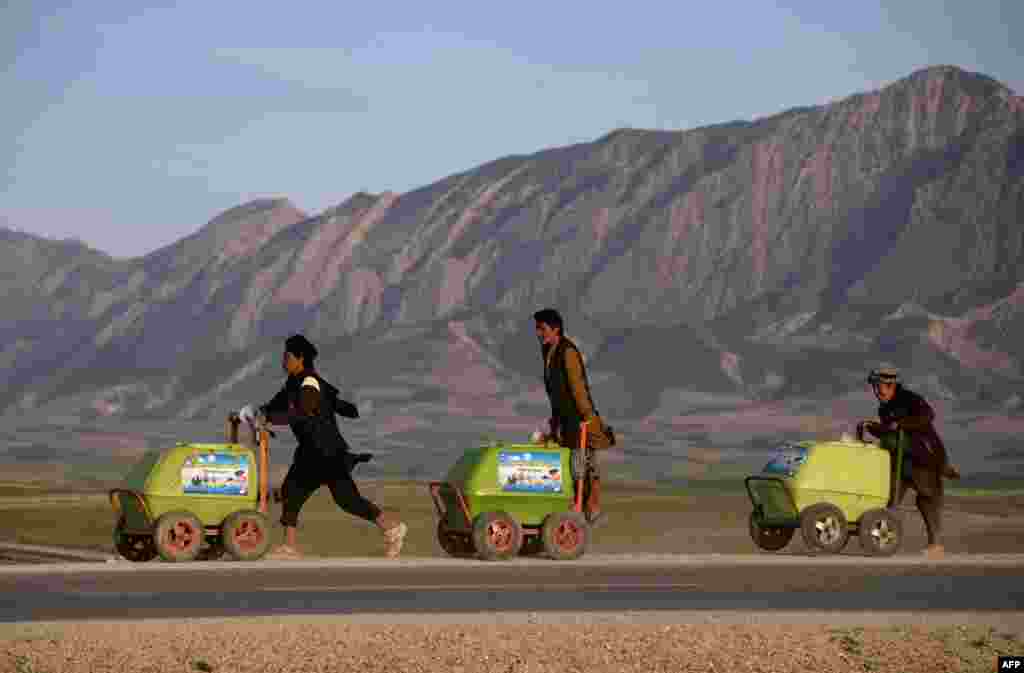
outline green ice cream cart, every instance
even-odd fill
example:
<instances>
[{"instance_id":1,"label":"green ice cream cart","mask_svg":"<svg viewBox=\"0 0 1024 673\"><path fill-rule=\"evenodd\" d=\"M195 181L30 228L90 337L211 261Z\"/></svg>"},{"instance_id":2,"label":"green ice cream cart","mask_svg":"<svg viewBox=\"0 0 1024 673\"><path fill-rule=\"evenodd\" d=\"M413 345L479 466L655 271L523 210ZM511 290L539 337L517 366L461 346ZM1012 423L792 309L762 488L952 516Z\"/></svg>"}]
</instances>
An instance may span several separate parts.
<instances>
[{"instance_id":1,"label":"green ice cream cart","mask_svg":"<svg viewBox=\"0 0 1024 673\"><path fill-rule=\"evenodd\" d=\"M501 560L543 552L555 560L577 559L584 554L590 540L590 527L583 513L581 504L583 453L549 442L542 444L511 444L495 443L468 449L450 469L443 481L431 482L430 489L438 515L437 538L444 552L456 557L477 557L487 560ZM585 445L585 425L580 444Z\"/></svg>"},{"instance_id":2,"label":"green ice cream cart","mask_svg":"<svg viewBox=\"0 0 1024 673\"><path fill-rule=\"evenodd\" d=\"M886 556L895 553L901 544L902 532L901 520L892 500L894 488L900 481L908 438L903 431L884 434L878 445L857 439L819 442L807 441L783 444L760 474L747 477L745 483L753 508L749 520L750 535L757 546L766 551L783 550L799 528L806 545L813 552L840 553L852 535L856 535L862 548L871 555Z\"/></svg>"},{"instance_id":3,"label":"green ice cream cart","mask_svg":"<svg viewBox=\"0 0 1024 673\"><path fill-rule=\"evenodd\" d=\"M123 487L110 490L109 497L117 519L114 532L114 546L124 558L137 562L151 561L157 557L175 562L217 558L225 553L237 560L257 560L267 553L270 544L267 493L269 462L268 436L274 436L266 425L254 429L257 449L238 444L238 416L228 417L228 443L180 443L172 448L148 452L127 476Z\"/></svg>"}]
</instances>

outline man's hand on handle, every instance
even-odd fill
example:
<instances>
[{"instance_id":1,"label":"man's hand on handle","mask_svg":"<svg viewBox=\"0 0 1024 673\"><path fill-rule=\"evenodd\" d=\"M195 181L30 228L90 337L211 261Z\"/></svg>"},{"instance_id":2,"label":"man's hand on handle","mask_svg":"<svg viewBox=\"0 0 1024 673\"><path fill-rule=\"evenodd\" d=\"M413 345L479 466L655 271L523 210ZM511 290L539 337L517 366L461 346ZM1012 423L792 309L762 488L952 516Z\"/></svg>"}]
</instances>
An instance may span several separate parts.
<instances>
[{"instance_id":1,"label":"man's hand on handle","mask_svg":"<svg viewBox=\"0 0 1024 673\"><path fill-rule=\"evenodd\" d=\"M872 419L865 419L857 423L856 430L856 436L859 442L870 442L870 439L866 436L869 434L877 436L877 430L878 422Z\"/></svg>"},{"instance_id":2,"label":"man's hand on handle","mask_svg":"<svg viewBox=\"0 0 1024 673\"><path fill-rule=\"evenodd\" d=\"M535 430L531 435L531 440L536 444L543 445L549 442L553 442L561 444L560 437L560 430L557 419L552 417L547 420L547 425L548 431L546 432L540 429Z\"/></svg>"},{"instance_id":3,"label":"man's hand on handle","mask_svg":"<svg viewBox=\"0 0 1024 673\"><path fill-rule=\"evenodd\" d=\"M269 501L272 495L265 491L269 477L267 473L269 469L269 445L263 441L267 436L272 437L276 435L270 429L267 417L262 411L258 411L253 405L247 404L236 414L232 415L232 421L237 418L237 422L245 422L253 432L254 438L260 448L260 477L258 510L266 515L269 511ZM265 437L260 434L266 432Z\"/></svg>"},{"instance_id":4,"label":"man's hand on handle","mask_svg":"<svg viewBox=\"0 0 1024 673\"><path fill-rule=\"evenodd\" d=\"M238 415L241 420L246 423L255 430L264 427L269 430L269 422L264 412L251 404L247 404L239 410Z\"/></svg>"},{"instance_id":5,"label":"man's hand on handle","mask_svg":"<svg viewBox=\"0 0 1024 673\"><path fill-rule=\"evenodd\" d=\"M256 411L253 405L247 404L240 409L237 414L240 420L254 427L256 423L257 415Z\"/></svg>"},{"instance_id":6,"label":"man's hand on handle","mask_svg":"<svg viewBox=\"0 0 1024 673\"><path fill-rule=\"evenodd\" d=\"M884 433L898 430L898 425L894 423L882 423L874 419L866 419L861 421L857 425L857 437L862 441L868 441L864 438L866 433L876 437L880 437Z\"/></svg>"},{"instance_id":7,"label":"man's hand on handle","mask_svg":"<svg viewBox=\"0 0 1024 673\"><path fill-rule=\"evenodd\" d=\"M561 445L560 429L558 420L553 417L548 419L549 434L545 437Z\"/></svg>"},{"instance_id":8,"label":"man's hand on handle","mask_svg":"<svg viewBox=\"0 0 1024 673\"><path fill-rule=\"evenodd\" d=\"M264 429L270 437L276 437L275 433L271 430L269 420L264 412L253 405L247 404L238 411L237 415L240 421L244 422L252 429L255 434Z\"/></svg>"}]
</instances>

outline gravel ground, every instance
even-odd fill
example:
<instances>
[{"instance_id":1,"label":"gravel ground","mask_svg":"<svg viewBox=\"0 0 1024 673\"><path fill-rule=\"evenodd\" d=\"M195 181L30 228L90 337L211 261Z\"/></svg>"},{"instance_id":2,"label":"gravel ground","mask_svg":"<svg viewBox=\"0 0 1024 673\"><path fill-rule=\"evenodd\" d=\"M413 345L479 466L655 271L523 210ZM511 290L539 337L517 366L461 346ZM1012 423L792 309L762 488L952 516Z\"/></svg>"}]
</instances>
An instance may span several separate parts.
<instances>
[{"instance_id":1,"label":"gravel ground","mask_svg":"<svg viewBox=\"0 0 1024 673\"><path fill-rule=\"evenodd\" d=\"M125 672L282 672L357 671L361 673L461 671L488 673L617 673L639 671L682 673L689 671L819 673L858 671L920 673L995 670L997 654L1024 653L1019 631L1009 633L991 627L902 625L897 627L797 624L689 623L629 623L630 615L605 620L525 619L503 623L470 622L458 623L356 623L335 618L173 622L36 624L3 628L0 644L0 670L18 673Z\"/></svg>"}]
</instances>

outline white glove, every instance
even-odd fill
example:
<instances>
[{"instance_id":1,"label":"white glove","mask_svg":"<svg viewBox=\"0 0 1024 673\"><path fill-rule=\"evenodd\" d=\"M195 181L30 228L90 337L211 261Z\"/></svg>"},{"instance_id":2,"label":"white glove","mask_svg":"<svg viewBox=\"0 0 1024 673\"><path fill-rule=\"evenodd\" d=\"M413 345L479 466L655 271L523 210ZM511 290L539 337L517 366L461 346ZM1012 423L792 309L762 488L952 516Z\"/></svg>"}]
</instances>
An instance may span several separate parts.
<instances>
[{"instance_id":1,"label":"white glove","mask_svg":"<svg viewBox=\"0 0 1024 673\"><path fill-rule=\"evenodd\" d=\"M257 419L257 413L253 405L247 404L239 410L238 415L241 421L248 423L251 426L255 426Z\"/></svg>"}]
</instances>

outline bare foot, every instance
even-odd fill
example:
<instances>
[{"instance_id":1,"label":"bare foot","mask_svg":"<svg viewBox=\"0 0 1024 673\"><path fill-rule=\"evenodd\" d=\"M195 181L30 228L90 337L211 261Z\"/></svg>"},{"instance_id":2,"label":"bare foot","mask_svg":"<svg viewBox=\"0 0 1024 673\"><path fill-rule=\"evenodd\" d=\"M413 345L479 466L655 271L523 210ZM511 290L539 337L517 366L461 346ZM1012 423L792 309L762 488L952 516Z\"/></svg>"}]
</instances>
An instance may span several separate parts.
<instances>
[{"instance_id":1,"label":"bare foot","mask_svg":"<svg viewBox=\"0 0 1024 673\"><path fill-rule=\"evenodd\" d=\"M942 545L937 544L933 544L928 546L923 553L925 557L933 559L938 559L943 558L945 553Z\"/></svg>"}]
</instances>

